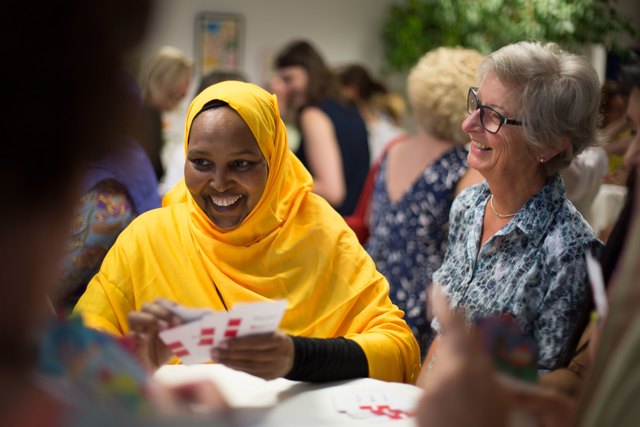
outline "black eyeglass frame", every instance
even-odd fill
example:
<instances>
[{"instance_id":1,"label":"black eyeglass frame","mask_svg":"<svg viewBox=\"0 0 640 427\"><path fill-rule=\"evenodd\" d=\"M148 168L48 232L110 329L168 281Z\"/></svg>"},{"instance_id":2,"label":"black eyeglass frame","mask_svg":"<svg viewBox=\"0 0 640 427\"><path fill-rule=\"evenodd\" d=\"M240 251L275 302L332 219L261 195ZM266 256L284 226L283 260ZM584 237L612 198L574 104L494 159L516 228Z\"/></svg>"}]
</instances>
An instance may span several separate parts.
<instances>
[{"instance_id":1,"label":"black eyeglass frame","mask_svg":"<svg viewBox=\"0 0 640 427\"><path fill-rule=\"evenodd\" d=\"M515 119L511 119L507 118L491 107L481 104L477 95L478 87L470 87L468 92L467 103L467 110L470 115L476 110L480 109L480 121L483 128L488 132L496 135L503 125L509 125L522 126L523 122ZM499 120L498 128L494 131L487 128L484 123L484 113L485 109L489 109L496 115ZM472 104L471 102L472 98L475 102L476 108L472 110Z\"/></svg>"}]
</instances>

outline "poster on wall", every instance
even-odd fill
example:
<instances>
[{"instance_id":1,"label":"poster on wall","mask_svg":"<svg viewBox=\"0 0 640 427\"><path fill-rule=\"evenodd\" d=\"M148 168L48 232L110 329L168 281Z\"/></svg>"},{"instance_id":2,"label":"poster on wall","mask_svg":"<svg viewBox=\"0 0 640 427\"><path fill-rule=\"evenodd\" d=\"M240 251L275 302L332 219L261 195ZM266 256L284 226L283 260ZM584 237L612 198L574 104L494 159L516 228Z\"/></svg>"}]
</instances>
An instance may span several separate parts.
<instances>
[{"instance_id":1,"label":"poster on wall","mask_svg":"<svg viewBox=\"0 0 640 427\"><path fill-rule=\"evenodd\" d=\"M197 72L202 76L214 70L234 71L242 69L243 19L242 15L225 13L209 12L201 12L196 16L195 49L197 65Z\"/></svg>"}]
</instances>

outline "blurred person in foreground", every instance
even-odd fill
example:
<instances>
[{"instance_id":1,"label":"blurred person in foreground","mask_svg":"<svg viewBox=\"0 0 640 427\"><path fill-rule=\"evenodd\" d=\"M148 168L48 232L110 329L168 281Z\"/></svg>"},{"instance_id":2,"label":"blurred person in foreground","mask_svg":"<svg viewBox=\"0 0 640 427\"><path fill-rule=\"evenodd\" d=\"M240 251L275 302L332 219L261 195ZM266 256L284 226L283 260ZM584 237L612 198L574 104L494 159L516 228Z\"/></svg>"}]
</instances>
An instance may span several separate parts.
<instances>
[{"instance_id":1,"label":"blurred person in foreground","mask_svg":"<svg viewBox=\"0 0 640 427\"><path fill-rule=\"evenodd\" d=\"M75 213L65 255L61 263L59 279L51 293L52 302L59 313L64 313L70 311L84 291L88 283L98 270L105 255L120 233L137 215L152 209L159 208L161 203L158 191L158 184L152 165L145 152L132 134L132 128L139 115L142 102L142 98L136 82L127 74L123 72L118 80L118 88L123 94L122 107L118 110L122 131L109 149L97 159L87 162L82 183L82 195Z\"/></svg>"},{"instance_id":2,"label":"blurred person in foreground","mask_svg":"<svg viewBox=\"0 0 640 427\"><path fill-rule=\"evenodd\" d=\"M152 2L100 1L90 3L74 0L63 3L44 3L37 6L19 1L6 1L0 9L0 36L5 40L20 39L20 43L3 43L0 50L4 56L14 58L21 64L21 68L5 67L0 72L5 80L13 83L5 89L4 98L12 106L3 116L8 144L0 161L0 189L7 202L1 211L0 258L2 276L0 290L0 339L2 343L0 370L0 426L145 425L133 414L117 413L84 395L82 401L69 401L65 388L54 388L40 376L38 364L40 358L42 334L53 321L46 297L53 284L68 235L71 220L81 193L84 166L111 149L121 130L118 112L127 98L118 87L122 56L140 41L144 33ZM150 404L166 414L184 411L182 400L160 390L148 398ZM55 45L57 49L42 49L43 40ZM42 63L51 65L46 73L40 73ZM134 357L129 355L131 364L136 364Z\"/></svg>"}]
</instances>

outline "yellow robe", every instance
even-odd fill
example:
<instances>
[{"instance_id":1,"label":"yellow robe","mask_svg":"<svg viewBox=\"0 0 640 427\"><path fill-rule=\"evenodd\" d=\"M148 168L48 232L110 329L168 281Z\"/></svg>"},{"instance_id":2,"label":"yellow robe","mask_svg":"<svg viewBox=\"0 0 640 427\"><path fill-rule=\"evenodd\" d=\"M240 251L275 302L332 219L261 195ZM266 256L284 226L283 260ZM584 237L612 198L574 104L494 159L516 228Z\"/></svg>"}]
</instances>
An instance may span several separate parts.
<instances>
[{"instance_id":1,"label":"yellow robe","mask_svg":"<svg viewBox=\"0 0 640 427\"><path fill-rule=\"evenodd\" d=\"M192 121L206 103L215 99L224 100L239 113L252 131L269 166L266 188L258 204L236 229L225 231L218 228L197 205L182 182L165 197L165 207L142 214L123 231L105 258L100 270L90 283L75 310L83 315L89 326L117 335L128 333L127 315L158 296L192 307L206 307L221 311L239 302L286 299L288 303L280 328L288 334L320 338L345 337L358 343L367 355L370 377L384 380L413 383L420 368L418 346L399 309L389 301L388 284L344 220L326 201L311 192L312 182L310 175L288 148L285 128L280 118L275 96L249 83L226 82L209 87L192 102L185 127L185 151Z\"/></svg>"}]
</instances>

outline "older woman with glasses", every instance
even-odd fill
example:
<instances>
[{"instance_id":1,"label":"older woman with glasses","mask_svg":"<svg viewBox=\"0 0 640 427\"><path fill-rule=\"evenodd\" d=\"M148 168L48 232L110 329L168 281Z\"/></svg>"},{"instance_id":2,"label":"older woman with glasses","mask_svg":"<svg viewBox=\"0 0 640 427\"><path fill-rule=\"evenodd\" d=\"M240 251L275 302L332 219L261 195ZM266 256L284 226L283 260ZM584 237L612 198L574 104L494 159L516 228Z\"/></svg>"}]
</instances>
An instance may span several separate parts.
<instances>
[{"instance_id":1,"label":"older woman with glasses","mask_svg":"<svg viewBox=\"0 0 640 427\"><path fill-rule=\"evenodd\" d=\"M504 47L485 58L478 71L480 85L469 89L467 105L469 115L461 126L471 139L467 163L482 174L486 181L462 192L454 202L450 213L448 247L443 264L433 275L433 284L447 296L451 307L464 312L468 321L473 322L489 316L506 315L514 318L525 334L538 342L538 371L555 369L566 361L583 326L580 314L590 302L586 279L586 252L598 254L603 247L589 226L567 198L559 171L570 164L571 160L586 147L596 143L599 99L599 80L593 67L580 57L564 52L557 45L521 42ZM446 338L446 331L441 330L437 309L433 325L439 335L428 356L437 364L437 343Z\"/></svg>"}]
</instances>

